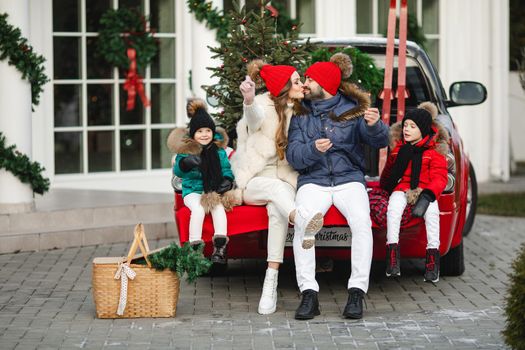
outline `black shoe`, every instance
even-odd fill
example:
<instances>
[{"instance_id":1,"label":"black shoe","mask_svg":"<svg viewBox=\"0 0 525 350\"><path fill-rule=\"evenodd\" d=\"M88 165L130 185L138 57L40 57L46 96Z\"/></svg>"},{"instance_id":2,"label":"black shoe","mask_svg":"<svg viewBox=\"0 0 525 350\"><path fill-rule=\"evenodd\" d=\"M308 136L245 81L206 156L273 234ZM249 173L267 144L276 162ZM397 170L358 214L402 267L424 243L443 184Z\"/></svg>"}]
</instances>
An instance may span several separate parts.
<instances>
[{"instance_id":1,"label":"black shoe","mask_svg":"<svg viewBox=\"0 0 525 350\"><path fill-rule=\"evenodd\" d=\"M303 320L313 319L315 316L320 315L318 299L318 292L308 289L302 292L302 299L300 304L296 311L295 315L295 319Z\"/></svg>"},{"instance_id":2,"label":"black shoe","mask_svg":"<svg viewBox=\"0 0 525 350\"><path fill-rule=\"evenodd\" d=\"M387 244L386 251L386 276L389 277L393 276L395 277L400 276L400 251L399 246L396 242L392 244Z\"/></svg>"},{"instance_id":3,"label":"black shoe","mask_svg":"<svg viewBox=\"0 0 525 350\"><path fill-rule=\"evenodd\" d=\"M228 238L224 236L219 236L213 238L214 251L211 257L211 262L215 264L221 264L223 265L227 263L227 259L226 255L227 249Z\"/></svg>"},{"instance_id":4,"label":"black shoe","mask_svg":"<svg viewBox=\"0 0 525 350\"><path fill-rule=\"evenodd\" d=\"M349 295L347 303L344 310L343 315L345 318L356 319L361 319L363 315L363 305L364 291L358 288L352 288L348 289Z\"/></svg>"},{"instance_id":5,"label":"black shoe","mask_svg":"<svg viewBox=\"0 0 525 350\"><path fill-rule=\"evenodd\" d=\"M193 251L198 253L203 256L204 245L204 241L200 240L196 240L198 241L193 241L189 243Z\"/></svg>"},{"instance_id":6,"label":"black shoe","mask_svg":"<svg viewBox=\"0 0 525 350\"><path fill-rule=\"evenodd\" d=\"M424 276L424 282L432 282L434 283L439 281L440 259L439 249L427 249L426 254L426 262L425 266L426 268Z\"/></svg>"}]
</instances>

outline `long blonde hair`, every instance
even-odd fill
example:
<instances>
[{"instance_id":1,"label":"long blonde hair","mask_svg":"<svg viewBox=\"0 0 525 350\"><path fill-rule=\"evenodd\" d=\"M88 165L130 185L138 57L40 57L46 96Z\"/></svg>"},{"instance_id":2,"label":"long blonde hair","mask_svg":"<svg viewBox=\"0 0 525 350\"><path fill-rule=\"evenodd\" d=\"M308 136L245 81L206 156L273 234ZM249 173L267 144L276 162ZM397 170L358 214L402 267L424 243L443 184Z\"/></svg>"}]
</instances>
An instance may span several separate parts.
<instances>
[{"instance_id":1,"label":"long blonde hair","mask_svg":"<svg viewBox=\"0 0 525 350\"><path fill-rule=\"evenodd\" d=\"M288 107L288 102L289 98L288 94L292 86L290 79L280 92L277 98L270 94L269 95L274 102L275 109L278 116L278 127L275 134L275 145L277 154L279 159L283 160L285 157L286 148L288 144L287 129L287 118L286 111ZM264 83L264 82L260 75L260 71L265 62L259 59L257 59L250 62L247 67L248 74L256 84L256 87L260 88ZM299 114L303 112L301 105L298 100L293 100L294 105L293 109L295 114Z\"/></svg>"}]
</instances>

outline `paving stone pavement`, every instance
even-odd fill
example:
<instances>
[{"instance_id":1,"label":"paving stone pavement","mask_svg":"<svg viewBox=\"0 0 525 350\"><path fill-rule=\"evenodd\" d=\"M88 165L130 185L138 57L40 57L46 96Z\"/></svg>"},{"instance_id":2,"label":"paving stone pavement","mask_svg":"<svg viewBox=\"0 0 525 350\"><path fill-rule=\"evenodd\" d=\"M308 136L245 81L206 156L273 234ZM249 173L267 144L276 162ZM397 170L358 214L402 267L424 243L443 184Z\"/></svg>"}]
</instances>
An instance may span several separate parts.
<instances>
[{"instance_id":1,"label":"paving stone pavement","mask_svg":"<svg viewBox=\"0 0 525 350\"><path fill-rule=\"evenodd\" d=\"M346 284L347 272L319 273L321 315L310 321L295 321L293 316L300 299L291 262L284 265L279 277L279 299L277 313L267 316L258 315L256 311L264 275L264 261L232 261L227 275L212 277L201 277L192 285L182 282L176 318L96 320L91 291L91 262L95 256L122 256L127 249L127 244L119 244L0 255L0 349L273 349L444 349L499 349L505 347L500 332L504 326L503 301L508 280L509 265L521 243L525 241L525 219L478 216L473 231L465 240L466 271L462 277L444 277L435 285L422 282L423 261L402 261L402 278L391 280L384 277L383 263L374 263L365 314L363 320L345 320L340 317L347 299ZM168 241L150 242L152 247L165 245Z\"/></svg>"}]
</instances>

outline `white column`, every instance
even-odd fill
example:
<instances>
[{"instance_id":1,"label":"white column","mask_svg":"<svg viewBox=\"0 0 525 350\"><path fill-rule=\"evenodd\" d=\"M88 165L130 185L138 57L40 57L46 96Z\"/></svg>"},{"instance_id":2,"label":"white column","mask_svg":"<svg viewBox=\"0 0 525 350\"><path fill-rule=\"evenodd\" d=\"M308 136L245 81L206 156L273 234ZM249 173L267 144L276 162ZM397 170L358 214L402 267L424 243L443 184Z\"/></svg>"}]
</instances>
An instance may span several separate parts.
<instances>
[{"instance_id":1,"label":"white column","mask_svg":"<svg viewBox=\"0 0 525 350\"><path fill-rule=\"evenodd\" d=\"M39 162L46 169L43 175L49 178L53 186L54 166L54 104L53 85L51 81L43 86L43 91L40 95L40 103L35 108L32 114L32 159ZM52 16L53 0L29 0L30 24L30 44L38 54L43 55L46 59L43 65L46 74L51 80L53 69L53 37L52 26L53 20Z\"/></svg>"},{"instance_id":2,"label":"white column","mask_svg":"<svg viewBox=\"0 0 525 350\"><path fill-rule=\"evenodd\" d=\"M206 67L220 66L221 61L211 59L211 53L207 46L216 47L220 46L216 39L216 30L211 30L207 28L205 22L201 23L195 19L194 14L191 14L192 18L191 25L191 41L187 47L191 47L192 53L191 72L192 70L192 92L195 97L206 99L206 92L200 87L203 85L211 85L217 82L217 79L211 79L211 71L207 70ZM221 10L222 8L222 1L218 0L212 0L212 7Z\"/></svg>"},{"instance_id":3,"label":"white column","mask_svg":"<svg viewBox=\"0 0 525 350\"><path fill-rule=\"evenodd\" d=\"M8 65L6 60L0 62L0 107L0 129L6 137L7 145L15 144L18 150L31 158L32 150L31 98L31 88L29 82L21 79L21 73L12 66ZM0 214L29 211L34 208L33 191L29 185L21 183L19 179L10 173L2 169L0 173ZM29 8L29 0L0 0L0 13L5 13L9 15L7 19L12 26L20 28L22 36L28 38L30 33Z\"/></svg>"},{"instance_id":4,"label":"white column","mask_svg":"<svg viewBox=\"0 0 525 350\"><path fill-rule=\"evenodd\" d=\"M493 46L490 23L491 0L443 0L439 2L440 8L440 64L439 71L444 87L447 92L451 82L463 80L474 80L486 85L488 92L488 100L479 106L457 107L449 109L462 137L464 146L475 168L477 177L480 182L487 181L490 177L489 168L493 138L491 128L494 120L500 120L501 113L493 114L493 101L498 96L492 85L492 76L491 71Z\"/></svg>"},{"instance_id":5,"label":"white column","mask_svg":"<svg viewBox=\"0 0 525 350\"><path fill-rule=\"evenodd\" d=\"M490 173L491 178L506 181L508 181L510 176L510 156L509 151L510 143L509 120L509 95L508 91L509 83L509 0L490 1L491 21L491 63L491 91L495 97L491 100L492 141L491 144Z\"/></svg>"},{"instance_id":6,"label":"white column","mask_svg":"<svg viewBox=\"0 0 525 350\"><path fill-rule=\"evenodd\" d=\"M356 0L326 0L322 1L318 0L315 5L316 36L321 38L325 37L333 38L354 36L356 32Z\"/></svg>"}]
</instances>

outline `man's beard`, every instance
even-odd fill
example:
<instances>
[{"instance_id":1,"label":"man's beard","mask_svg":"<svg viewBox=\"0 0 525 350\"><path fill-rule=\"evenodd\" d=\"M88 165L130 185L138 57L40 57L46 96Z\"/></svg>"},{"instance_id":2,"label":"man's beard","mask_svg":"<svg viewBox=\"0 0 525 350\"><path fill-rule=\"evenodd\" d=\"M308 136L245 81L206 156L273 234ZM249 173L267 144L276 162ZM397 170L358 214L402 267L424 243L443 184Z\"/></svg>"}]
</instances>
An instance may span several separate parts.
<instances>
[{"instance_id":1,"label":"man's beard","mask_svg":"<svg viewBox=\"0 0 525 350\"><path fill-rule=\"evenodd\" d=\"M316 90L308 89L309 92L307 94L305 91L305 99L310 100L317 100L324 99L326 95L324 91L321 87L317 87L319 88L315 89Z\"/></svg>"}]
</instances>

